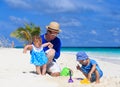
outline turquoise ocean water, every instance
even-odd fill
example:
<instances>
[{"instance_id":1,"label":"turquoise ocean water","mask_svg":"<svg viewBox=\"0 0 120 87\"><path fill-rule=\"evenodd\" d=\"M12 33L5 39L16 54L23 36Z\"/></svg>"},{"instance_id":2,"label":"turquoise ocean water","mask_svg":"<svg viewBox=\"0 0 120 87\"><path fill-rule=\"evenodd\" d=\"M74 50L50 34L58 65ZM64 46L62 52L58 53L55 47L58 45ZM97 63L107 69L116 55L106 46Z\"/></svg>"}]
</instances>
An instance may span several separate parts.
<instances>
[{"instance_id":1,"label":"turquoise ocean water","mask_svg":"<svg viewBox=\"0 0 120 87\"><path fill-rule=\"evenodd\" d=\"M80 51L85 51L86 53L98 56L99 59L100 55L102 57L110 59L120 59L120 47L62 47L61 50L63 52L75 54ZM20 49L18 48L24 48L22 47L16 47L16 48Z\"/></svg>"},{"instance_id":2,"label":"turquoise ocean water","mask_svg":"<svg viewBox=\"0 0 120 87\"><path fill-rule=\"evenodd\" d=\"M111 54L120 55L120 48L118 47L62 47L61 51L66 52L75 52L84 51L89 52L102 53Z\"/></svg>"},{"instance_id":3,"label":"turquoise ocean water","mask_svg":"<svg viewBox=\"0 0 120 87\"><path fill-rule=\"evenodd\" d=\"M91 59L91 57L94 58L92 57L103 60L104 61L112 62L113 63L120 64L120 48L118 47L62 47L61 51L66 53L75 54L80 51L84 51L88 54Z\"/></svg>"},{"instance_id":4,"label":"turquoise ocean water","mask_svg":"<svg viewBox=\"0 0 120 87\"><path fill-rule=\"evenodd\" d=\"M90 58L95 58L100 59L104 61L112 62L113 63L120 64L120 47L63 47L61 48L61 52L62 52L70 54L75 54L80 51L85 51L88 55ZM19 49L19 48L23 48L21 47L15 47Z\"/></svg>"}]
</instances>

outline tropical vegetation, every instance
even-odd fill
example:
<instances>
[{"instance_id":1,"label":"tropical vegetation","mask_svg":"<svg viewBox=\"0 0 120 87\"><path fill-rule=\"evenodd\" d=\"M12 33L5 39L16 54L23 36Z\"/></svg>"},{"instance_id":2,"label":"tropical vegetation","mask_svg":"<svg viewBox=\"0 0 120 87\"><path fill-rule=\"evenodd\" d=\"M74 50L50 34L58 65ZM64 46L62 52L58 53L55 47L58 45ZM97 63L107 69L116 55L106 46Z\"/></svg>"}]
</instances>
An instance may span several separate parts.
<instances>
[{"instance_id":1,"label":"tropical vegetation","mask_svg":"<svg viewBox=\"0 0 120 87\"><path fill-rule=\"evenodd\" d=\"M32 24L25 24L25 26L24 27L20 27L18 28L10 34L10 36L16 38L21 41L25 41L26 43L27 44L31 44L32 42L32 37L35 35L40 35L41 31L40 27L39 26L35 26L35 25L31 23Z\"/></svg>"}]
</instances>

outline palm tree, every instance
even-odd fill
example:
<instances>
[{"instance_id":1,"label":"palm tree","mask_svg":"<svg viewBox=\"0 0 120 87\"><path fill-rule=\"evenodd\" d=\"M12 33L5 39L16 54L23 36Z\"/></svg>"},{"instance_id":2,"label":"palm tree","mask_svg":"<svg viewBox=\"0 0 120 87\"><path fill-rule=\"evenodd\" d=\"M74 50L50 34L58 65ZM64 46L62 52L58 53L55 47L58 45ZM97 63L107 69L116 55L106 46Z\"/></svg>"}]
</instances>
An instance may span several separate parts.
<instances>
[{"instance_id":1,"label":"palm tree","mask_svg":"<svg viewBox=\"0 0 120 87\"><path fill-rule=\"evenodd\" d=\"M25 27L20 27L14 31L9 35L12 37L14 37L22 41L26 41L28 43L26 44L31 44L32 42L32 37L35 35L40 35L41 31L40 27L36 26L35 25L31 23L32 24L25 24Z\"/></svg>"}]
</instances>

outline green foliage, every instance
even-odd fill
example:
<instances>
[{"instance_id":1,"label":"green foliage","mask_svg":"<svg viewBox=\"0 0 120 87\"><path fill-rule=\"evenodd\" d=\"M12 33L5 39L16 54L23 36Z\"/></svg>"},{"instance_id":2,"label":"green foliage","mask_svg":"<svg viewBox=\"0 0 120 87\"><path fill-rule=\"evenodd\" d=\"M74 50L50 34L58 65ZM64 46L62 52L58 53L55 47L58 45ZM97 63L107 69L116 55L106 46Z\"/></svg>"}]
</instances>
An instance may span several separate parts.
<instances>
[{"instance_id":1,"label":"green foliage","mask_svg":"<svg viewBox=\"0 0 120 87\"><path fill-rule=\"evenodd\" d=\"M10 36L18 39L22 41L26 41L28 43L26 44L31 44L32 42L32 37L35 35L40 35L41 31L40 27L39 26L35 26L35 25L31 23L32 24L25 24L25 27L20 27L18 28L10 34Z\"/></svg>"}]
</instances>

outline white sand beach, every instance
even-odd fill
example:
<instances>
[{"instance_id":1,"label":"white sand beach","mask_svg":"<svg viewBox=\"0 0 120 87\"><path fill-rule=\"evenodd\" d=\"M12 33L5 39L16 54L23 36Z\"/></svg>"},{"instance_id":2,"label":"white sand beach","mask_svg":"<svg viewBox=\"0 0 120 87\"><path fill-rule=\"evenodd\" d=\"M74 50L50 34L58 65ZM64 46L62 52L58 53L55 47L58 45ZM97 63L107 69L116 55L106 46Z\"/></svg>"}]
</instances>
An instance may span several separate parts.
<instances>
[{"instance_id":1,"label":"white sand beach","mask_svg":"<svg viewBox=\"0 0 120 87\"><path fill-rule=\"evenodd\" d=\"M34 73L35 69L34 65L30 64L30 55L28 51L27 54L23 54L23 49L9 48L0 48L0 87L120 87L120 65L109 62L96 59L94 60L96 60L103 71L104 75L103 76L100 80L100 84L91 83L86 85L82 84L80 84L80 80L75 79L78 78L85 78L80 71L76 70L76 66L77 64L75 54L73 54L62 52L60 57L57 61L61 68L61 69L64 67L68 67L72 69L73 70L73 74L72 78L74 82L72 83L68 83L69 76L65 77L67 76L52 77L47 74L45 76L41 76L37 75ZM94 58L94 55L92 54L88 54L93 58Z\"/></svg>"}]
</instances>

